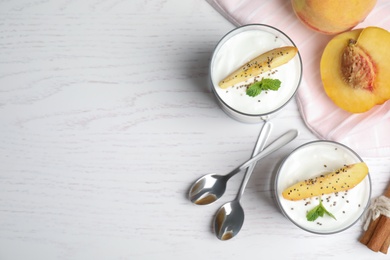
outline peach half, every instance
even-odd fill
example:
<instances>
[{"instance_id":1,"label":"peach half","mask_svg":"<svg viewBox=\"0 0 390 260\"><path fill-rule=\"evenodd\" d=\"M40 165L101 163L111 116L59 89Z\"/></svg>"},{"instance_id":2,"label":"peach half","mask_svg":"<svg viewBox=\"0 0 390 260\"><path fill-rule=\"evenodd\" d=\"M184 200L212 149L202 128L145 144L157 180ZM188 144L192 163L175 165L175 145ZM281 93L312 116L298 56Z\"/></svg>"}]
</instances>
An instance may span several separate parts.
<instances>
[{"instance_id":1,"label":"peach half","mask_svg":"<svg viewBox=\"0 0 390 260\"><path fill-rule=\"evenodd\" d=\"M322 55L320 65L321 79L326 93L333 102L339 107L351 113L361 113L369 110L376 105L379 105L390 99L390 34L387 30L377 27L368 27L364 29L358 29L342 33L336 36L327 44Z\"/></svg>"},{"instance_id":2,"label":"peach half","mask_svg":"<svg viewBox=\"0 0 390 260\"><path fill-rule=\"evenodd\" d=\"M310 28L318 32L325 34L335 34L346 31L351 29L364 20L375 6L377 0L291 0L293 10L300 21Z\"/></svg>"}]
</instances>

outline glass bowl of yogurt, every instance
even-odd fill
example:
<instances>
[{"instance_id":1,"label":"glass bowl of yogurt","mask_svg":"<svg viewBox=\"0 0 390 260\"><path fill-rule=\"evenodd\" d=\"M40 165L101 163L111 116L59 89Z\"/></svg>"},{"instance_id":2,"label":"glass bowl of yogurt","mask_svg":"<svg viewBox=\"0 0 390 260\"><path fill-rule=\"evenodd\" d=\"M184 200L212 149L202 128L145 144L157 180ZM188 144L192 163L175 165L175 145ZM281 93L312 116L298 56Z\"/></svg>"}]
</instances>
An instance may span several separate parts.
<instances>
[{"instance_id":1,"label":"glass bowl of yogurt","mask_svg":"<svg viewBox=\"0 0 390 260\"><path fill-rule=\"evenodd\" d=\"M275 180L275 192L276 200L283 214L295 225L306 231L318 234L334 234L346 230L357 222L361 217L369 205L371 194L371 181L369 173L358 185L346 191L342 191L301 200L290 201L286 199L282 196L282 192L287 188L294 184L307 179L312 179L319 175L339 169L346 165L363 162L359 155L345 145L331 141L324 141L320 140L307 143L297 148L288 156L284 159L279 168ZM324 208L334 216L332 217L326 214L313 221L308 221L306 217L307 213L317 206L321 198Z\"/></svg>"},{"instance_id":2,"label":"glass bowl of yogurt","mask_svg":"<svg viewBox=\"0 0 390 260\"><path fill-rule=\"evenodd\" d=\"M213 53L210 64L209 72L211 88L216 97L218 103L224 112L233 118L239 121L249 123L256 123L268 118L286 105L294 96L300 84L302 77L302 61L299 52L287 63L257 76L263 78L277 79L281 81L280 88L276 91L263 91L256 97L246 95L246 88L241 86L253 83L256 77L249 78L245 81L225 89L219 87L218 83L231 73L254 58L266 52L276 48L287 46L295 46L294 42L283 32L273 27L262 24L251 24L236 28L225 35L218 43Z\"/></svg>"}]
</instances>

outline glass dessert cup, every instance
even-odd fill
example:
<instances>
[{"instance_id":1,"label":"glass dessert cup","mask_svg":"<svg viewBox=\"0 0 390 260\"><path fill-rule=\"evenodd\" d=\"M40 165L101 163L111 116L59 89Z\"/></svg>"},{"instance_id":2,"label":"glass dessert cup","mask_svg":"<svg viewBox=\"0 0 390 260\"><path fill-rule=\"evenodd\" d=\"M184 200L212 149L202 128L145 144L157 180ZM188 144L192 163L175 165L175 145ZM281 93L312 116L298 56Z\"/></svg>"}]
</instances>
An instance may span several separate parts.
<instances>
[{"instance_id":1,"label":"glass dessert cup","mask_svg":"<svg viewBox=\"0 0 390 260\"><path fill-rule=\"evenodd\" d=\"M259 55L276 48L287 46L295 46L292 40L285 34L281 31L273 27L262 24L251 24L236 28L225 35L218 43L213 53L209 68L210 85L219 105L225 113L234 119L247 123L257 123L267 119L281 109L294 97L302 79L302 61L299 52L287 63L267 72L264 72L256 78L265 78L278 79L282 82L280 88L276 91L262 91L261 94L255 97L248 96L245 92L248 84L253 83L254 77L248 78L247 81L224 89L219 87L218 83L234 70L248 62Z\"/></svg>"},{"instance_id":2,"label":"glass dessert cup","mask_svg":"<svg viewBox=\"0 0 390 260\"><path fill-rule=\"evenodd\" d=\"M301 200L291 201L286 199L282 196L282 192L290 186L300 181L313 178L322 174L336 170L346 165L362 162L360 156L348 147L339 143L330 141L314 141L305 144L297 148L288 156L284 159L279 168L275 180L275 194L277 203L282 212L293 224L306 231L318 234L334 234L345 230L354 225L361 217L369 205L371 194L371 182L369 173L357 186L346 191L342 191ZM305 218L307 213L319 204L320 198L327 211L334 215L335 219L326 214L313 221L309 221Z\"/></svg>"}]
</instances>

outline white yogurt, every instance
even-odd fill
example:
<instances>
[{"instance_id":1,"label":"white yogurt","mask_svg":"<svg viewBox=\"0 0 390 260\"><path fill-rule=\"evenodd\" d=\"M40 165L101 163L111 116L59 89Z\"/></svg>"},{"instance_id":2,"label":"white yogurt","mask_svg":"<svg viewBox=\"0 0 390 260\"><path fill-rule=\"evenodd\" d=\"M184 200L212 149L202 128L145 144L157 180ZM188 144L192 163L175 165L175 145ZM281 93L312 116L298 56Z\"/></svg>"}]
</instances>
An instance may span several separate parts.
<instances>
[{"instance_id":1,"label":"white yogurt","mask_svg":"<svg viewBox=\"0 0 390 260\"><path fill-rule=\"evenodd\" d=\"M352 164L362 161L357 154L348 148L340 144L327 141L318 141L306 144L295 150L282 164L279 170L276 180L276 188L275 190L278 202L286 216L294 223L298 226L308 231L316 233L327 234L338 232L343 230L354 224L361 216L368 205L371 194L371 183L368 175L363 181L353 188L346 192L340 192L321 196L325 208L336 217L336 220L326 215L312 222L306 220L306 213L319 204L319 198L313 198L297 201L292 201L284 199L282 195L283 190L294 184L303 180L315 177L323 173L332 171L340 168L347 164Z\"/></svg>"},{"instance_id":2,"label":"white yogurt","mask_svg":"<svg viewBox=\"0 0 390 260\"><path fill-rule=\"evenodd\" d=\"M275 112L286 104L294 95L301 81L302 67L301 60L299 54L287 63L271 71L260 74L258 78L266 78L279 79L281 82L281 87L276 91L264 91L259 95L253 98L245 94L246 88L241 86L254 82L254 77L245 82L239 83L232 87L225 89L219 88L218 83L228 75L239 67L261 54L278 47L287 46L293 46L294 44L288 37L281 32L271 27L263 25L250 25L236 29L223 38L216 48L212 58L210 70L212 84L216 94L224 106L239 113L250 115L266 115Z\"/></svg>"}]
</instances>

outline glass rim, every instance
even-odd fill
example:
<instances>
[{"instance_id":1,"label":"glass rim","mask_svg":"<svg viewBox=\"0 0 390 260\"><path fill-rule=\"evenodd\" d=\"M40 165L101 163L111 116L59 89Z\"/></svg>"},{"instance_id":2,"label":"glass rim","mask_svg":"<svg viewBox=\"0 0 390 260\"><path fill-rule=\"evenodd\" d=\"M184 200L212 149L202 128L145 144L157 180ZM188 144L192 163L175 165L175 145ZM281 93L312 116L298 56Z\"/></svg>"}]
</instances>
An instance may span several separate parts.
<instances>
[{"instance_id":1,"label":"glass rim","mask_svg":"<svg viewBox=\"0 0 390 260\"><path fill-rule=\"evenodd\" d=\"M361 161L359 162L364 162L362 158L353 150L349 147L341 143L335 141L327 140L314 140L301 145L296 148L284 158L280 164L275 176L274 185L274 194L279 208L282 212L285 217L292 223L299 228L303 230L314 234L323 235L329 235L339 233L344 231L348 229L357 223L361 217L365 214L370 204L370 200L372 193L372 183L370 173L367 174L369 191L368 192L368 199L366 204L363 208L362 213L353 221L349 224L344 227L337 230L326 232L322 232L309 229L304 227L300 225L289 216L284 208L281 203L279 196L278 184L281 170L286 161L296 152L305 147L317 143L324 143L335 144L340 146L349 151L357 157Z\"/></svg>"},{"instance_id":2,"label":"glass rim","mask_svg":"<svg viewBox=\"0 0 390 260\"><path fill-rule=\"evenodd\" d=\"M298 81L294 91L290 97L280 106L266 113L254 114L250 113L246 113L238 110L227 104L218 94L212 80L212 68L213 62L219 48L221 48L226 41L233 36L251 27L264 27L275 31L283 35L293 46L297 47L293 40L289 36L279 29L275 27L266 24L256 23L248 24L237 27L231 30L222 37L218 42L214 48L212 53L212 57L210 61L209 68L209 80L212 87L212 91L217 98L220 103L227 108L235 113L245 117L249 117L256 118L270 115L282 109L293 99L297 92L302 81L303 75L303 65L301 56L298 50L297 54L299 62L300 73Z\"/></svg>"}]
</instances>

